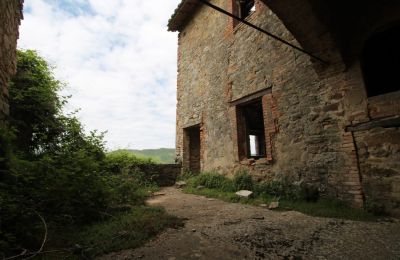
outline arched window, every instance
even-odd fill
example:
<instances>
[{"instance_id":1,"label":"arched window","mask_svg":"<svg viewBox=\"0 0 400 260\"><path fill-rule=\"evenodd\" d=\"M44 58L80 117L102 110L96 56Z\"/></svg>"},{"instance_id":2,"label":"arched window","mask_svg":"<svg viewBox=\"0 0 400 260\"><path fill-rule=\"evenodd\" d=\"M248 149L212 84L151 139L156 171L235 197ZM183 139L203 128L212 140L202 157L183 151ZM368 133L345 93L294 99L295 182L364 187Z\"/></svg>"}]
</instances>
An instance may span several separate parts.
<instances>
[{"instance_id":1,"label":"arched window","mask_svg":"<svg viewBox=\"0 0 400 260\"><path fill-rule=\"evenodd\" d=\"M364 46L364 49L361 58L361 63L366 89L368 97L380 95L400 90L400 26L396 26L384 31L377 33L367 40Z\"/></svg>"}]
</instances>

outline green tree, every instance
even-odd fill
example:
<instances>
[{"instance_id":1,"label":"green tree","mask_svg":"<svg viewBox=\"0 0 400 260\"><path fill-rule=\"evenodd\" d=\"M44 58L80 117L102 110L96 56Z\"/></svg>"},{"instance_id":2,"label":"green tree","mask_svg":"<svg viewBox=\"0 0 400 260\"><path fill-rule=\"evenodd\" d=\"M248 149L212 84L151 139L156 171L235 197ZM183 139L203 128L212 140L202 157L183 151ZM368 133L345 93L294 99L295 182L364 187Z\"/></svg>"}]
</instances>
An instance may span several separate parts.
<instances>
[{"instance_id":1,"label":"green tree","mask_svg":"<svg viewBox=\"0 0 400 260\"><path fill-rule=\"evenodd\" d=\"M26 156L30 157L52 149L57 142L57 139L63 131L62 117L60 117L62 105L66 102L59 97L58 92L65 84L55 79L52 68L36 51L30 50L17 50L17 73L12 79L10 86L10 123L15 129L18 138L15 139L15 144L19 151Z\"/></svg>"},{"instance_id":2,"label":"green tree","mask_svg":"<svg viewBox=\"0 0 400 260\"><path fill-rule=\"evenodd\" d=\"M94 131L86 135L81 122L73 115L62 115L62 108L66 101L59 97L58 92L64 84L54 78L52 67L33 50L17 51L17 72L10 85L10 114L9 127L12 131L6 128L1 128L0 137L9 144L0 155L0 165L3 170L0 181L0 251L14 247L17 253L22 248L35 248L43 228L39 215L44 217L48 222L52 222L58 225L86 223L100 218L99 211L103 211L108 207L110 195L107 180L103 175L103 166L105 157L103 135Z\"/></svg>"}]
</instances>

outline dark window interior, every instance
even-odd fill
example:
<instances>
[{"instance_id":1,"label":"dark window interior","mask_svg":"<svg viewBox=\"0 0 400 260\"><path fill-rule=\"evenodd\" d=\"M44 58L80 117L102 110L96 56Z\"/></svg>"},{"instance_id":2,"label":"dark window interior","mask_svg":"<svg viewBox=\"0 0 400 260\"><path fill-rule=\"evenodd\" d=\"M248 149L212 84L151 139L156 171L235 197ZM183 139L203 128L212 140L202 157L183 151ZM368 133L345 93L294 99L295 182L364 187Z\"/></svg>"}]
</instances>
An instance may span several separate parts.
<instances>
[{"instance_id":1,"label":"dark window interior","mask_svg":"<svg viewBox=\"0 0 400 260\"><path fill-rule=\"evenodd\" d=\"M368 97L380 95L400 90L400 26L398 26L376 34L366 41L361 59L361 64L367 93Z\"/></svg>"},{"instance_id":2,"label":"dark window interior","mask_svg":"<svg viewBox=\"0 0 400 260\"><path fill-rule=\"evenodd\" d=\"M239 145L242 145L244 147L239 147L240 157L243 158L253 158L264 157L266 154L265 136L264 127L264 123L262 105L261 99L247 104L238 106L238 118L238 125L238 133L238 137Z\"/></svg>"},{"instance_id":3,"label":"dark window interior","mask_svg":"<svg viewBox=\"0 0 400 260\"><path fill-rule=\"evenodd\" d=\"M233 9L237 11L236 12L235 14L244 20L253 10L254 12L255 4L254 0L234 0L236 5L236 8Z\"/></svg>"}]
</instances>

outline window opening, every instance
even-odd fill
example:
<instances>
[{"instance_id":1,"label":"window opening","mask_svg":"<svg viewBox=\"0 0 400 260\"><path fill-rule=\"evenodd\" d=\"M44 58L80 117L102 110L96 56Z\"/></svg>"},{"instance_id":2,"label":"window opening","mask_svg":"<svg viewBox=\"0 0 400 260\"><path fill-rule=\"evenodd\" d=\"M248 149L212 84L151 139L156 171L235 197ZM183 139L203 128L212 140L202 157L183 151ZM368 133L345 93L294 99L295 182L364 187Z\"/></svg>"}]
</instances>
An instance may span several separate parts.
<instances>
[{"instance_id":1,"label":"window opening","mask_svg":"<svg viewBox=\"0 0 400 260\"><path fill-rule=\"evenodd\" d=\"M240 159L249 158L257 158L266 156L265 134L263 114L262 105L261 99L249 102L248 104L238 105L237 109L238 123L238 135L239 155Z\"/></svg>"},{"instance_id":2,"label":"window opening","mask_svg":"<svg viewBox=\"0 0 400 260\"><path fill-rule=\"evenodd\" d=\"M235 14L241 18L244 19L250 15L251 13L255 11L255 1L253 0L234 0L235 2L236 8L233 9L236 10Z\"/></svg>"},{"instance_id":3,"label":"window opening","mask_svg":"<svg viewBox=\"0 0 400 260\"><path fill-rule=\"evenodd\" d=\"M380 95L400 90L400 82L399 78L400 66L400 25L376 34L366 41L361 58L361 65L363 73L365 85L368 97Z\"/></svg>"}]
</instances>

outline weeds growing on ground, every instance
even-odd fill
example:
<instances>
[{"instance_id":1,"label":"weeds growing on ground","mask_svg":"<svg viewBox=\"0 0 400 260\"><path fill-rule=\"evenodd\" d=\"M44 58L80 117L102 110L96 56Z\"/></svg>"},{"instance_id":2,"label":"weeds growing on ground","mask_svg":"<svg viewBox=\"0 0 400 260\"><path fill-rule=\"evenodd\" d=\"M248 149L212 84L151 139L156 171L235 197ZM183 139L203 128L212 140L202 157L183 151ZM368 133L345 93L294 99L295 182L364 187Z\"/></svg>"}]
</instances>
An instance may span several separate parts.
<instances>
[{"instance_id":1,"label":"weeds growing on ground","mask_svg":"<svg viewBox=\"0 0 400 260\"><path fill-rule=\"evenodd\" d=\"M372 221L378 218L370 213L361 209L355 209L350 207L343 202L336 200L321 198L317 188L309 185L295 185L277 181L254 183L248 173L242 171L235 174L232 180L215 172L204 173L194 176L189 176L186 180L188 186L184 188L184 192L223 200L229 202L249 204L253 205L268 204L273 201L279 201L279 207L275 210L282 211L293 210L301 212L308 215L323 217L341 218L346 219L364 221ZM251 198L241 198L236 195L235 192L242 189L252 190L255 195ZM199 188L199 185L204 186Z\"/></svg>"}]
</instances>

